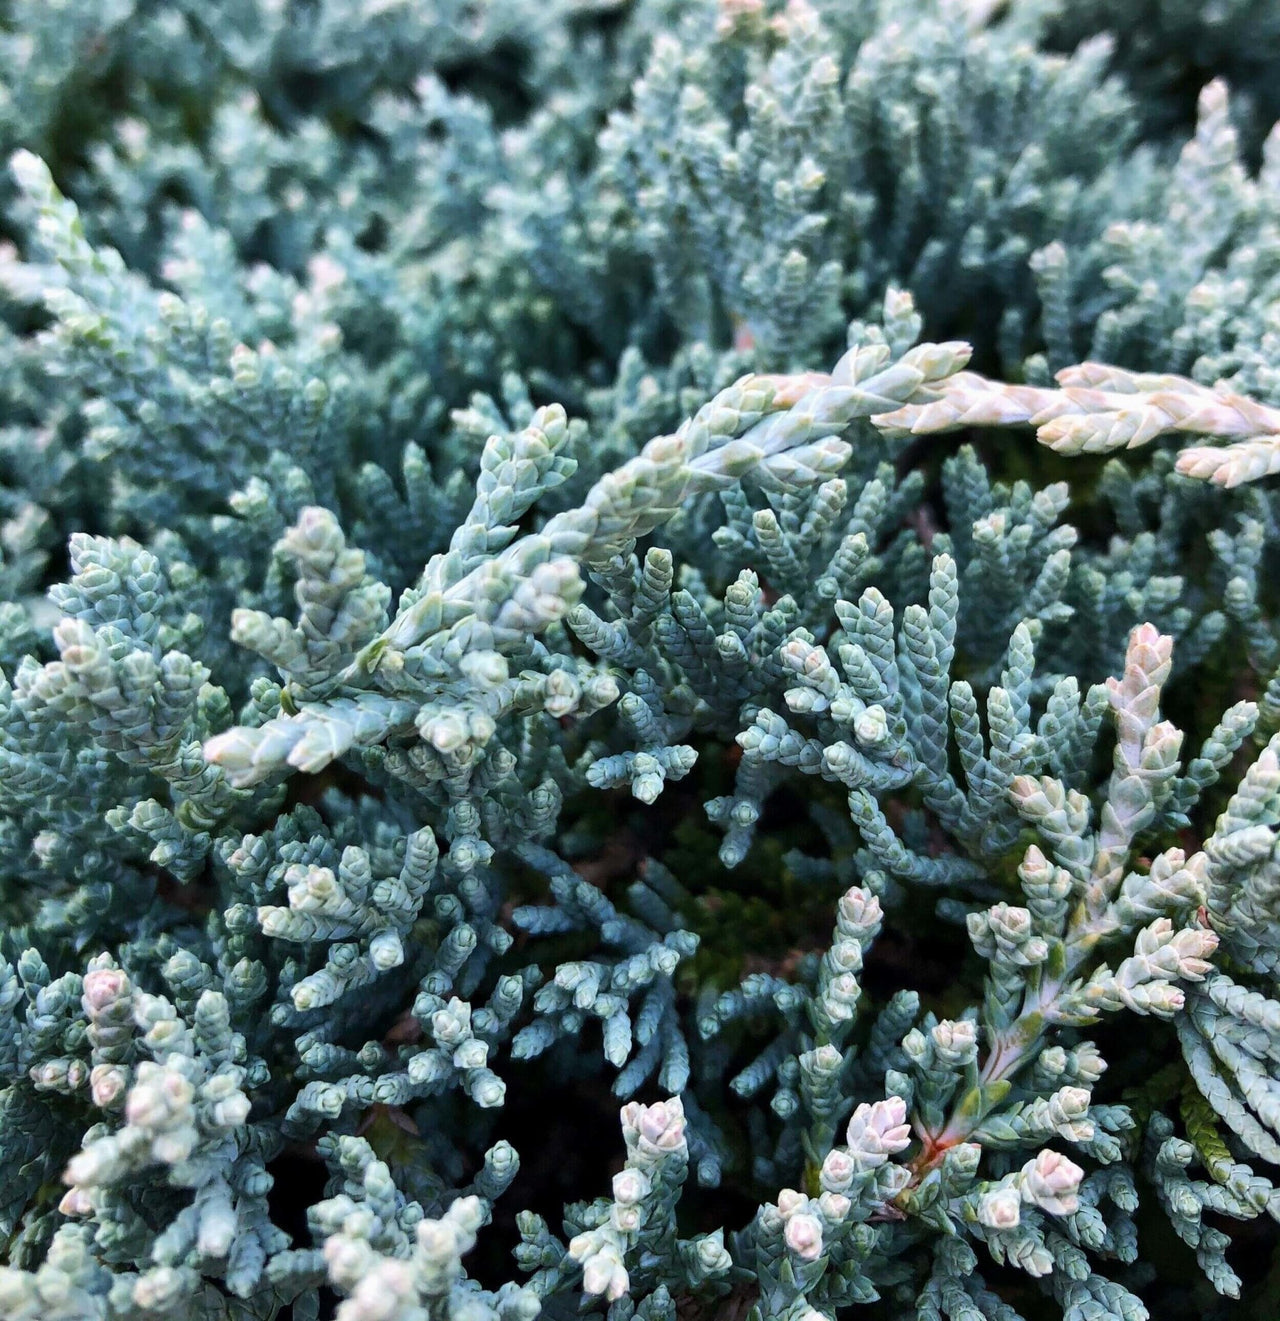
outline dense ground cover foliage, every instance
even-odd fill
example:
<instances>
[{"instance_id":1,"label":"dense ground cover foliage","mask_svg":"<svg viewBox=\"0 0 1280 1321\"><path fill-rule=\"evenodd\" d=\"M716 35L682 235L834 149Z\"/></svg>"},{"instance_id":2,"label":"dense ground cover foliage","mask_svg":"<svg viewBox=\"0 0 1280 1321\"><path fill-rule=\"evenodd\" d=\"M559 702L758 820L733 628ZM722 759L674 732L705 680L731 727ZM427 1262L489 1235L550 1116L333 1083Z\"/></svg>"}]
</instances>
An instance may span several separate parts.
<instances>
[{"instance_id":1,"label":"dense ground cover foliage","mask_svg":"<svg viewBox=\"0 0 1280 1321\"><path fill-rule=\"evenodd\" d=\"M27 1321L230 1319L736 1321L1231 1318L1280 1308L1280 623L1280 103L1280 19L1266 0L225 0L9 0L0 19L0 669L0 1316Z\"/></svg>"}]
</instances>

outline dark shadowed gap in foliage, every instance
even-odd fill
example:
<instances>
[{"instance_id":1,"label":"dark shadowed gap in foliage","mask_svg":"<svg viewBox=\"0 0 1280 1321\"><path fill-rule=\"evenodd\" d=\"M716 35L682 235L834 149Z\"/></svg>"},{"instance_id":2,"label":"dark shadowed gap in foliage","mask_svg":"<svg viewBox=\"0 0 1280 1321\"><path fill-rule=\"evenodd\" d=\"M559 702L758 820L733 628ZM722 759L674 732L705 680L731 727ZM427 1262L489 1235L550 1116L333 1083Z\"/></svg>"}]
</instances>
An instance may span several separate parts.
<instances>
[{"instance_id":1,"label":"dark shadowed gap in foliage","mask_svg":"<svg viewBox=\"0 0 1280 1321\"><path fill-rule=\"evenodd\" d=\"M516 1179L494 1206L492 1223L483 1229L466 1262L468 1274L485 1288L495 1289L508 1280L524 1281L511 1253L520 1240L515 1217L526 1209L544 1218L553 1234L562 1235L565 1205L610 1196L612 1176L623 1168L626 1153L618 1114L624 1102L611 1091L612 1076L578 1076L566 1085L566 1056L599 1049L598 1030L593 1041L589 1028L582 1041L550 1052L538 1060L513 1065L500 1133L518 1150L521 1164ZM728 1187L699 1189L692 1169L679 1205L679 1232L686 1237L723 1228L728 1232L748 1224L755 1212L757 1203ZM633 1099L650 1103L666 1095L650 1082Z\"/></svg>"},{"instance_id":2,"label":"dark shadowed gap in foliage","mask_svg":"<svg viewBox=\"0 0 1280 1321\"><path fill-rule=\"evenodd\" d=\"M765 798L756 828L758 837L770 837L776 832L790 829L794 830L796 826L807 821L806 800L803 788L784 782ZM813 846L820 849L824 846L816 828L813 832Z\"/></svg>"},{"instance_id":3,"label":"dark shadowed gap in foliage","mask_svg":"<svg viewBox=\"0 0 1280 1321\"><path fill-rule=\"evenodd\" d=\"M903 921L900 914L892 914L866 952L863 969L858 977L868 1004L883 1005L900 989L916 990L927 1008L931 1001L960 986L969 988L981 977L976 955L972 957L974 977L956 966L956 926L937 917L930 896L921 903L919 894L909 896L910 921Z\"/></svg>"},{"instance_id":4,"label":"dark shadowed gap in foliage","mask_svg":"<svg viewBox=\"0 0 1280 1321\"><path fill-rule=\"evenodd\" d=\"M488 105L492 112L495 125L502 128L517 124L527 117L534 107L534 100L528 88L529 52L516 41L499 41L490 49L477 57L438 67L435 71L451 93L466 95Z\"/></svg>"},{"instance_id":5,"label":"dark shadowed gap in foliage","mask_svg":"<svg viewBox=\"0 0 1280 1321\"><path fill-rule=\"evenodd\" d=\"M522 1280L511 1254L519 1239L515 1216L524 1209L543 1216L552 1232L560 1235L565 1203L607 1195L613 1173L622 1167L623 1145L618 1118L619 1100L611 1094L608 1077L576 1077L566 1085L566 1074L553 1066L565 1060L560 1051L552 1050L544 1059L513 1063L499 1135L513 1144L521 1159L516 1179L494 1206L492 1223L481 1231L475 1248L466 1260L468 1273L486 1288L494 1289L507 1280ZM588 1028L573 1050L599 1049Z\"/></svg>"},{"instance_id":6,"label":"dark shadowed gap in foliage","mask_svg":"<svg viewBox=\"0 0 1280 1321\"><path fill-rule=\"evenodd\" d=\"M305 1248L312 1245L306 1214L308 1208L324 1198L328 1172L322 1162L295 1152L286 1151L269 1163L268 1170L274 1181L267 1198L271 1221L290 1236L290 1247ZM326 1287L321 1293L320 1321L330 1321L335 1314L338 1300L336 1294ZM293 1321L293 1308L287 1305L280 1314L280 1321Z\"/></svg>"},{"instance_id":7,"label":"dark shadowed gap in foliage","mask_svg":"<svg viewBox=\"0 0 1280 1321\"><path fill-rule=\"evenodd\" d=\"M356 245L365 252L376 253L383 251L389 239L389 230L386 218L379 213L375 213L370 216L365 226L355 237Z\"/></svg>"},{"instance_id":8,"label":"dark shadowed gap in foliage","mask_svg":"<svg viewBox=\"0 0 1280 1321\"><path fill-rule=\"evenodd\" d=\"M982 291L982 296L965 298L963 304L953 305L950 301L950 290L940 290L932 299L927 291L916 294L917 309L922 318L921 343L940 343L959 340L969 344L973 351L966 370L1002 380L1007 370L999 350L1000 324L1007 304L996 287L988 287ZM899 284L907 285L907 272L899 272Z\"/></svg>"},{"instance_id":9,"label":"dark shadowed gap in foliage","mask_svg":"<svg viewBox=\"0 0 1280 1321\"><path fill-rule=\"evenodd\" d=\"M288 784L288 795L280 813L283 817L297 805L309 805L324 813L324 806L329 790L336 790L348 800L357 803L362 799L384 800L384 789L363 779L352 768L340 761L333 761L320 772L292 776Z\"/></svg>"},{"instance_id":10,"label":"dark shadowed gap in foliage","mask_svg":"<svg viewBox=\"0 0 1280 1321\"><path fill-rule=\"evenodd\" d=\"M277 131L287 131L298 123L304 116L325 105L327 88L322 74L308 69L280 67L278 61L274 61L272 85L260 95L264 115Z\"/></svg>"},{"instance_id":11,"label":"dark shadowed gap in foliage","mask_svg":"<svg viewBox=\"0 0 1280 1321\"><path fill-rule=\"evenodd\" d=\"M320 1290L319 1309L317 1315L317 1321L334 1321L341 1298L332 1290L326 1287ZM294 1309L292 1303L284 1306L278 1315L277 1321L294 1321Z\"/></svg>"}]
</instances>

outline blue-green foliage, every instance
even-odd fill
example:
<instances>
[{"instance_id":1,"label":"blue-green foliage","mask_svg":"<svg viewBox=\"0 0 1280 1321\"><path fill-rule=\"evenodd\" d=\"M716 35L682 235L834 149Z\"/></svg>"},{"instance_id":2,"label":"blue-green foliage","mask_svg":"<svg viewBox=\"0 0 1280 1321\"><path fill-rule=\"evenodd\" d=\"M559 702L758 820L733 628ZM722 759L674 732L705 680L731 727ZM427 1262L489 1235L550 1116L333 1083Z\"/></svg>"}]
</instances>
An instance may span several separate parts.
<instances>
[{"instance_id":1,"label":"blue-green foliage","mask_svg":"<svg viewBox=\"0 0 1280 1321\"><path fill-rule=\"evenodd\" d=\"M318 1318L364 1321L528 1321L596 1313L615 1321L833 1321L838 1313L977 1321L1261 1315L1274 1306L1280 1167L1280 514L1280 284L1279 26L1261 0L788 0L16 0L0 13L0 350L0 1315L20 1321ZM1226 438L1230 446L1088 458L1171 431ZM604 1152L588 1185L565 1188L582 1147ZM995 425L1032 424L1070 463Z\"/></svg>"}]
</instances>

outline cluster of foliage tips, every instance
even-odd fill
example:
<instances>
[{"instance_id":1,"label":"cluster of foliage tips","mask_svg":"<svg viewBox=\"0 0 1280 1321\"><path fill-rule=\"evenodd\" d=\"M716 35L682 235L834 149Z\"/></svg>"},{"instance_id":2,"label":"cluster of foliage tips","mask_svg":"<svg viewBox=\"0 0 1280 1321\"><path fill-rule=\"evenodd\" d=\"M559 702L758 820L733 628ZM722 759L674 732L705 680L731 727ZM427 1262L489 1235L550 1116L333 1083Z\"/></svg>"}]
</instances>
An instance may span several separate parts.
<instances>
[{"instance_id":1,"label":"cluster of foliage tips","mask_svg":"<svg viewBox=\"0 0 1280 1321\"><path fill-rule=\"evenodd\" d=\"M199 0L11 0L0 20L0 725L0 1315L11 1321L564 1321L584 1313L616 1321L1174 1321L1270 1315L1280 1306L1280 137L1280 14L1272 0L203 0Z\"/></svg>"}]
</instances>

